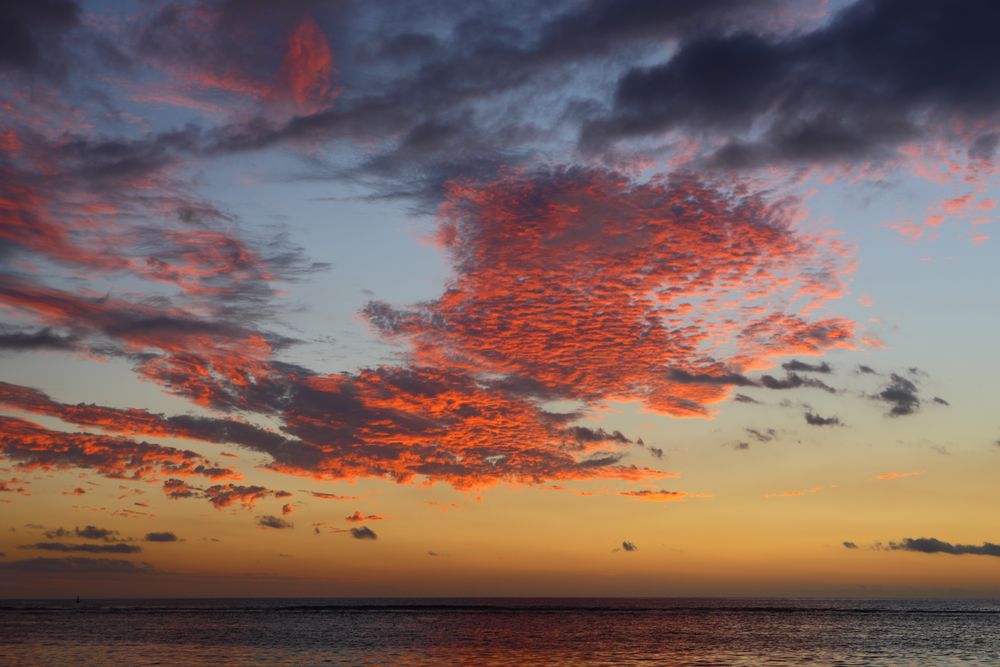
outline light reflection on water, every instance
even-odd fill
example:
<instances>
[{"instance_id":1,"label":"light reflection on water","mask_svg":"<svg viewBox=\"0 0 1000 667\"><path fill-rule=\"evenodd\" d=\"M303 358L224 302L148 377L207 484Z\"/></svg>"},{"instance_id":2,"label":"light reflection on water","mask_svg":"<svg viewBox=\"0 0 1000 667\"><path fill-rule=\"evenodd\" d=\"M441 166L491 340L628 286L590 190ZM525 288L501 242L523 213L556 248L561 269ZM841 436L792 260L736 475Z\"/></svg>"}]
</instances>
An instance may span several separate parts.
<instances>
[{"instance_id":1,"label":"light reflection on water","mask_svg":"<svg viewBox=\"0 0 1000 667\"><path fill-rule=\"evenodd\" d=\"M1000 601L913 601L650 599L334 600L307 599L231 600L145 600L85 601L81 603L0 601L0 665L302 665L607 665L1000 664Z\"/></svg>"}]
</instances>

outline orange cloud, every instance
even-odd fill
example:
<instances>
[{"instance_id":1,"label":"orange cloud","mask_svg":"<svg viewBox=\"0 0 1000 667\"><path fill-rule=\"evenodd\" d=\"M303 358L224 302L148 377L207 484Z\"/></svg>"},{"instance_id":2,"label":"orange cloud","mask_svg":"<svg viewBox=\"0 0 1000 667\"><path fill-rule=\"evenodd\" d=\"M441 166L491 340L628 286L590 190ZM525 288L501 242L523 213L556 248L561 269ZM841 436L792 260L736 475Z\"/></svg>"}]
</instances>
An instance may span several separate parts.
<instances>
[{"instance_id":1,"label":"orange cloud","mask_svg":"<svg viewBox=\"0 0 1000 667\"><path fill-rule=\"evenodd\" d=\"M655 502L680 502L685 500L690 495L685 492L662 490L635 490L621 492L617 495L637 498L641 500Z\"/></svg>"},{"instance_id":2,"label":"orange cloud","mask_svg":"<svg viewBox=\"0 0 1000 667\"><path fill-rule=\"evenodd\" d=\"M379 520L384 520L383 516L376 514L370 514L366 516L359 511L355 511L354 513L346 517L344 520L350 523L358 523L366 521Z\"/></svg>"},{"instance_id":3,"label":"orange cloud","mask_svg":"<svg viewBox=\"0 0 1000 667\"><path fill-rule=\"evenodd\" d=\"M705 416L709 406L728 397L732 386L723 382L681 383L670 380L670 370L708 376L763 367L773 358L793 354L819 354L830 348L854 346L853 322L840 318L807 320L805 314L842 294L841 275L850 270L848 249L830 237L806 237L790 230L790 204L720 189L686 177L638 184L614 172L567 170L532 176L513 174L485 184L451 183L438 237L451 254L458 275L439 300L417 308L395 308L381 302L368 305L367 316L384 335L409 341L419 363L506 375L532 385L536 394L585 400L638 399L654 410L676 416Z\"/></svg>"},{"instance_id":4,"label":"orange cloud","mask_svg":"<svg viewBox=\"0 0 1000 667\"><path fill-rule=\"evenodd\" d=\"M813 487L813 488L801 491L793 491L770 493L764 495L764 499L773 498L802 497L811 494L819 493L822 489L821 485Z\"/></svg>"},{"instance_id":5,"label":"orange cloud","mask_svg":"<svg viewBox=\"0 0 1000 667\"><path fill-rule=\"evenodd\" d=\"M874 479L879 480L889 480L919 476L924 473L917 471L911 472L891 472L877 475Z\"/></svg>"},{"instance_id":6,"label":"orange cloud","mask_svg":"<svg viewBox=\"0 0 1000 667\"><path fill-rule=\"evenodd\" d=\"M215 479L238 479L239 475L232 470L215 464L196 452L122 438L82 433L65 433L48 429L26 420L0 416L0 454L17 462L20 469L46 469L77 468L92 469L107 477L139 479L161 473L185 476L197 475Z\"/></svg>"}]
</instances>

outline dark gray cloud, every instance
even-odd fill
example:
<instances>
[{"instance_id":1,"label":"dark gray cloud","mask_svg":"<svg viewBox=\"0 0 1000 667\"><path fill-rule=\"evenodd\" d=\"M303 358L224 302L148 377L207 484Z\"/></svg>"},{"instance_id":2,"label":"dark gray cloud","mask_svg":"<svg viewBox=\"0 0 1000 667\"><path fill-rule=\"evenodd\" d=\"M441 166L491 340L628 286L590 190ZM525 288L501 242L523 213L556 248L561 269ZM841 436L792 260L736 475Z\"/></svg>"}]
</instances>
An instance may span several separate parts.
<instances>
[{"instance_id":1,"label":"dark gray cloud","mask_svg":"<svg viewBox=\"0 0 1000 667\"><path fill-rule=\"evenodd\" d=\"M849 541L845 541L841 543L845 548L853 550L859 548L857 544L855 542Z\"/></svg>"},{"instance_id":2,"label":"dark gray cloud","mask_svg":"<svg viewBox=\"0 0 1000 667\"><path fill-rule=\"evenodd\" d=\"M179 540L173 532L150 532L145 535L144 540L148 542L174 542Z\"/></svg>"},{"instance_id":3,"label":"dark gray cloud","mask_svg":"<svg viewBox=\"0 0 1000 667\"><path fill-rule=\"evenodd\" d=\"M715 156L715 162L732 168L779 162L820 162L886 155L899 143L935 134L941 121L973 122L991 119L1000 109L1000 47L991 28L1000 20L1000 6L990 0L958 0L950 4L932 0L860 0L845 7L829 21L811 31L772 38L747 29L709 35L693 34L670 59L657 65L633 67L619 79L612 110L605 117L588 122L581 135L582 146L600 151L618 139L651 136L675 129L703 132L729 141ZM986 148L987 139L978 139L973 145Z\"/></svg>"},{"instance_id":4,"label":"dark gray cloud","mask_svg":"<svg viewBox=\"0 0 1000 667\"><path fill-rule=\"evenodd\" d=\"M952 544L938 539L921 537L922 538L905 538L898 542L890 542L886 548L892 550L910 551L930 554L935 553L942 553L954 555L982 555L1000 557L1000 544L985 542L981 545Z\"/></svg>"},{"instance_id":5,"label":"dark gray cloud","mask_svg":"<svg viewBox=\"0 0 1000 667\"><path fill-rule=\"evenodd\" d=\"M263 516L258 516L256 521L259 526L274 529L286 529L293 528L293 524L285 519L271 515L261 515Z\"/></svg>"},{"instance_id":6,"label":"dark gray cloud","mask_svg":"<svg viewBox=\"0 0 1000 667\"><path fill-rule=\"evenodd\" d=\"M838 416L827 417L823 417L812 412L806 412L804 415L805 420L809 425L816 426L841 426L842 423Z\"/></svg>"},{"instance_id":7,"label":"dark gray cloud","mask_svg":"<svg viewBox=\"0 0 1000 667\"><path fill-rule=\"evenodd\" d=\"M77 544L57 542L41 542L19 546L20 549L39 550L61 552L106 553L117 553L121 554L132 553L137 553L141 551L140 547L135 545L124 543L112 543L104 544L82 543Z\"/></svg>"},{"instance_id":8,"label":"dark gray cloud","mask_svg":"<svg viewBox=\"0 0 1000 667\"><path fill-rule=\"evenodd\" d=\"M756 386L756 383L744 376L739 374L725 374L692 373L678 369L673 369L668 372L668 376L671 381L681 384L700 384L734 386Z\"/></svg>"},{"instance_id":9,"label":"dark gray cloud","mask_svg":"<svg viewBox=\"0 0 1000 667\"><path fill-rule=\"evenodd\" d=\"M621 547L622 550L626 552L634 552L638 550L638 548L633 542L629 541L623 541Z\"/></svg>"},{"instance_id":10,"label":"dark gray cloud","mask_svg":"<svg viewBox=\"0 0 1000 667\"><path fill-rule=\"evenodd\" d=\"M0 351L12 351L16 352L42 350L73 350L79 347L79 338L72 334L61 334L47 327L32 331L10 330L6 328L0 328Z\"/></svg>"},{"instance_id":11,"label":"dark gray cloud","mask_svg":"<svg viewBox=\"0 0 1000 667\"><path fill-rule=\"evenodd\" d=\"M782 390L795 389L804 387L820 389L828 393L836 393L837 390L816 378L804 377L793 372L789 372L785 378L776 378L770 375L765 375L760 378L760 385L766 388L774 390Z\"/></svg>"},{"instance_id":12,"label":"dark gray cloud","mask_svg":"<svg viewBox=\"0 0 1000 667\"><path fill-rule=\"evenodd\" d=\"M738 393L733 396L733 399L737 402L752 404L759 404L761 402L749 396L742 394Z\"/></svg>"},{"instance_id":13,"label":"dark gray cloud","mask_svg":"<svg viewBox=\"0 0 1000 667\"><path fill-rule=\"evenodd\" d=\"M59 65L57 58L61 57L62 46L68 32L80 24L80 8L74 0L36 0L31 2L0 2L0 67L11 67L27 71L40 71L50 69Z\"/></svg>"},{"instance_id":14,"label":"dark gray cloud","mask_svg":"<svg viewBox=\"0 0 1000 667\"><path fill-rule=\"evenodd\" d=\"M782 368L787 371L796 372L809 372L827 374L832 373L832 368L829 363L823 362L816 364L812 364L796 360L792 360L782 364Z\"/></svg>"},{"instance_id":15,"label":"dark gray cloud","mask_svg":"<svg viewBox=\"0 0 1000 667\"><path fill-rule=\"evenodd\" d=\"M377 540L378 538L377 534L367 526L361 526L359 527L352 527L349 532L354 539L369 540Z\"/></svg>"},{"instance_id":16,"label":"dark gray cloud","mask_svg":"<svg viewBox=\"0 0 1000 667\"><path fill-rule=\"evenodd\" d=\"M858 365L856 371L859 374L871 374L878 375L878 372L866 365Z\"/></svg>"},{"instance_id":17,"label":"dark gray cloud","mask_svg":"<svg viewBox=\"0 0 1000 667\"><path fill-rule=\"evenodd\" d=\"M118 531L110 529L99 528L91 525L87 525L82 529L78 527L74 529L74 534L79 537L86 539L99 540L106 540L113 539L117 536Z\"/></svg>"},{"instance_id":18,"label":"dark gray cloud","mask_svg":"<svg viewBox=\"0 0 1000 667\"><path fill-rule=\"evenodd\" d=\"M152 573L156 571L147 563L139 563L121 559L77 557L55 558L39 557L19 560L0 564L0 569L19 572L56 573L133 574Z\"/></svg>"},{"instance_id":19,"label":"dark gray cloud","mask_svg":"<svg viewBox=\"0 0 1000 667\"><path fill-rule=\"evenodd\" d=\"M920 408L921 404L916 383L895 373L890 373L890 383L871 398L889 404L889 416L903 416L913 414Z\"/></svg>"},{"instance_id":20,"label":"dark gray cloud","mask_svg":"<svg viewBox=\"0 0 1000 667\"><path fill-rule=\"evenodd\" d=\"M777 436L776 430L772 428L763 429L745 428L746 433L752 438L758 442L765 443L774 440Z\"/></svg>"}]
</instances>

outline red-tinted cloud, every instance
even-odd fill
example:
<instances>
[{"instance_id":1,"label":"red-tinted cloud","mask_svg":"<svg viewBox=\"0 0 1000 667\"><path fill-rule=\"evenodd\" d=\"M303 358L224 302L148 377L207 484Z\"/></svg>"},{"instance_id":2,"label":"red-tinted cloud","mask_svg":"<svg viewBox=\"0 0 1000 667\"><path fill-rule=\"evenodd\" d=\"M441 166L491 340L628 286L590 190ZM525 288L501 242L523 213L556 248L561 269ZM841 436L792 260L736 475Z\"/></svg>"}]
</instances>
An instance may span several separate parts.
<instances>
[{"instance_id":1,"label":"red-tinted cloud","mask_svg":"<svg viewBox=\"0 0 1000 667\"><path fill-rule=\"evenodd\" d=\"M325 36L314 19L306 17L297 26L289 39L287 51L282 66L282 79L277 89L286 86L299 112L304 113L313 113L328 106L339 92L333 86L333 80L336 74L333 64L333 55Z\"/></svg>"},{"instance_id":2,"label":"red-tinted cloud","mask_svg":"<svg viewBox=\"0 0 1000 667\"><path fill-rule=\"evenodd\" d=\"M122 438L86 433L67 433L51 430L29 421L0 416L0 451L5 457L17 462L21 469L58 469L70 467L92 469L107 477L137 479L159 474L187 476L198 475L215 479L238 479L239 475L230 469L219 466L196 452Z\"/></svg>"},{"instance_id":3,"label":"red-tinted cloud","mask_svg":"<svg viewBox=\"0 0 1000 667\"><path fill-rule=\"evenodd\" d=\"M252 509L259 500L270 497L277 498L285 498L293 495L287 491L270 489L259 485L218 484L203 488L192 485L180 479L172 478L165 481L162 487L163 492L171 499L202 498L206 499L217 509L222 509L238 504L245 509Z\"/></svg>"},{"instance_id":4,"label":"red-tinted cloud","mask_svg":"<svg viewBox=\"0 0 1000 667\"><path fill-rule=\"evenodd\" d=\"M636 490L620 492L619 495L623 496L636 498L641 500L655 502L680 502L685 500L690 495L685 492L662 490Z\"/></svg>"},{"instance_id":5,"label":"red-tinted cloud","mask_svg":"<svg viewBox=\"0 0 1000 667\"><path fill-rule=\"evenodd\" d=\"M708 405L726 398L732 385L723 382L679 383L671 380L671 371L714 376L763 367L773 358L794 354L819 354L830 348L853 346L853 323L841 318L813 317L827 300L841 296L848 249L831 238L796 233L787 202L773 202L737 189L718 189L690 178L635 183L621 175L598 171L565 170L539 176L512 175L487 184L452 184L439 236L451 254L458 274L441 298L418 308L396 309L377 302L368 306L369 319L386 335L410 340L421 363L507 375L540 393L571 399L638 399L654 410L677 416L705 415Z\"/></svg>"}]
</instances>

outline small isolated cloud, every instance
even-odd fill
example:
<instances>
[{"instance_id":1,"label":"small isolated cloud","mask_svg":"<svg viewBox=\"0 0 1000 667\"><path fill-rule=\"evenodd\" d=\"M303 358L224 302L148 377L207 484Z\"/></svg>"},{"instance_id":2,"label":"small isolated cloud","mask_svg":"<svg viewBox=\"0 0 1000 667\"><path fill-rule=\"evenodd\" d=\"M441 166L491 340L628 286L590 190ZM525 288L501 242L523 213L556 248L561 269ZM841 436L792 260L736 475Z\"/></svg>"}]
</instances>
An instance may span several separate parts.
<instances>
[{"instance_id":1,"label":"small isolated cloud","mask_svg":"<svg viewBox=\"0 0 1000 667\"><path fill-rule=\"evenodd\" d=\"M282 515L288 515L294 511L294 506L289 503L285 503L281 509Z\"/></svg>"},{"instance_id":2,"label":"small isolated cloud","mask_svg":"<svg viewBox=\"0 0 1000 667\"><path fill-rule=\"evenodd\" d=\"M827 417L823 417L817 414L810 412L806 412L804 415L805 420L809 425L816 426L841 426L842 424L838 416Z\"/></svg>"},{"instance_id":3,"label":"small isolated cloud","mask_svg":"<svg viewBox=\"0 0 1000 667\"><path fill-rule=\"evenodd\" d=\"M358 500L358 496L346 496L330 493L307 491L303 491L309 494L316 498L327 500Z\"/></svg>"},{"instance_id":4,"label":"small isolated cloud","mask_svg":"<svg viewBox=\"0 0 1000 667\"><path fill-rule=\"evenodd\" d=\"M786 363L782 364L782 368L787 371L796 372L809 372L827 374L832 373L832 368L826 361L819 364L811 364L797 360L793 360Z\"/></svg>"},{"instance_id":5,"label":"small isolated cloud","mask_svg":"<svg viewBox=\"0 0 1000 667\"><path fill-rule=\"evenodd\" d=\"M638 550L638 548L635 544L630 541L622 541L621 550L628 552L634 552Z\"/></svg>"},{"instance_id":6,"label":"small isolated cloud","mask_svg":"<svg viewBox=\"0 0 1000 667\"><path fill-rule=\"evenodd\" d=\"M775 439L777 434L774 428L768 428L765 430L750 428L746 428L745 431L749 436L758 442L765 443L769 442Z\"/></svg>"},{"instance_id":7,"label":"small isolated cloud","mask_svg":"<svg viewBox=\"0 0 1000 667\"><path fill-rule=\"evenodd\" d=\"M878 375L878 372L872 368L866 365L858 365L855 373L861 374L865 374Z\"/></svg>"},{"instance_id":8,"label":"small isolated cloud","mask_svg":"<svg viewBox=\"0 0 1000 667\"><path fill-rule=\"evenodd\" d=\"M685 500L689 494L685 492L664 490L652 490L645 489L641 490L622 491L618 495L636 498L647 501L658 502L679 502Z\"/></svg>"},{"instance_id":9,"label":"small isolated cloud","mask_svg":"<svg viewBox=\"0 0 1000 667\"><path fill-rule=\"evenodd\" d=\"M775 498L783 498L802 497L811 494L819 493L823 487L818 485L809 489L800 491L792 491L769 493L764 495L764 499Z\"/></svg>"},{"instance_id":10,"label":"small isolated cloud","mask_svg":"<svg viewBox=\"0 0 1000 667\"><path fill-rule=\"evenodd\" d=\"M905 538L899 542L890 542L884 550L901 551L907 551L931 554L932 553L942 553L954 555L982 555L1000 557L1000 545L986 542L981 545L952 544L938 539L921 537L922 538Z\"/></svg>"},{"instance_id":11,"label":"small isolated cloud","mask_svg":"<svg viewBox=\"0 0 1000 667\"><path fill-rule=\"evenodd\" d=\"M890 404L888 416L902 416L914 414L921 405L916 384L912 381L893 372L890 376L890 382L878 393L871 398Z\"/></svg>"},{"instance_id":12,"label":"small isolated cloud","mask_svg":"<svg viewBox=\"0 0 1000 667\"><path fill-rule=\"evenodd\" d=\"M733 396L733 400L737 402L752 404L759 404L761 402L747 395L739 393L737 393Z\"/></svg>"},{"instance_id":13,"label":"small isolated cloud","mask_svg":"<svg viewBox=\"0 0 1000 667\"><path fill-rule=\"evenodd\" d=\"M877 475L874 479L879 480L889 480L919 476L923 474L921 471L913 471L911 472L890 472Z\"/></svg>"},{"instance_id":14,"label":"small isolated cloud","mask_svg":"<svg viewBox=\"0 0 1000 667\"><path fill-rule=\"evenodd\" d=\"M293 524L290 522L278 517L271 515L262 515L257 517L257 524L262 527L273 529L286 529L293 528Z\"/></svg>"},{"instance_id":15,"label":"small isolated cloud","mask_svg":"<svg viewBox=\"0 0 1000 667\"><path fill-rule=\"evenodd\" d=\"M857 544L855 542L849 541L844 541L843 540L842 545L847 549L855 550L859 548Z\"/></svg>"},{"instance_id":16,"label":"small isolated cloud","mask_svg":"<svg viewBox=\"0 0 1000 667\"><path fill-rule=\"evenodd\" d=\"M945 406L950 406L950 403L946 400L940 397L935 396L933 399L934 403Z\"/></svg>"},{"instance_id":17,"label":"small isolated cloud","mask_svg":"<svg viewBox=\"0 0 1000 667\"><path fill-rule=\"evenodd\" d=\"M150 532L145 535L144 540L148 542L174 542L179 540L173 532L166 531L164 532Z\"/></svg>"},{"instance_id":18,"label":"small isolated cloud","mask_svg":"<svg viewBox=\"0 0 1000 667\"><path fill-rule=\"evenodd\" d=\"M78 527L74 529L74 534L78 537L85 539L96 540L111 540L116 538L118 531L96 527L91 525L87 525L82 529Z\"/></svg>"},{"instance_id":19,"label":"small isolated cloud","mask_svg":"<svg viewBox=\"0 0 1000 667\"><path fill-rule=\"evenodd\" d=\"M346 517L345 516L345 521L352 523L358 523L366 521L383 520L383 516L376 514L363 515L360 511L355 511L354 513Z\"/></svg>"},{"instance_id":20,"label":"small isolated cloud","mask_svg":"<svg viewBox=\"0 0 1000 667\"><path fill-rule=\"evenodd\" d=\"M774 390L781 390L796 389L804 387L820 389L828 393L835 394L837 390L818 379L801 376L794 372L789 372L785 378L776 378L770 375L765 375L760 378L760 384L766 388Z\"/></svg>"},{"instance_id":21,"label":"small isolated cloud","mask_svg":"<svg viewBox=\"0 0 1000 667\"><path fill-rule=\"evenodd\" d=\"M355 539L364 540L377 540L378 538L376 533L366 526L362 526L358 527L354 527L350 529L351 536Z\"/></svg>"}]
</instances>

